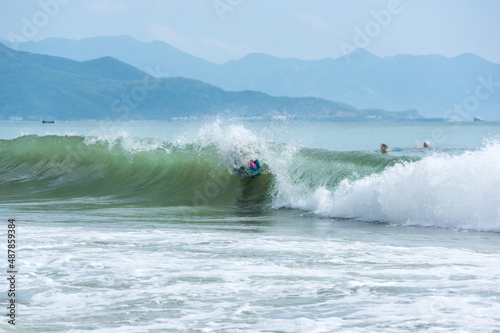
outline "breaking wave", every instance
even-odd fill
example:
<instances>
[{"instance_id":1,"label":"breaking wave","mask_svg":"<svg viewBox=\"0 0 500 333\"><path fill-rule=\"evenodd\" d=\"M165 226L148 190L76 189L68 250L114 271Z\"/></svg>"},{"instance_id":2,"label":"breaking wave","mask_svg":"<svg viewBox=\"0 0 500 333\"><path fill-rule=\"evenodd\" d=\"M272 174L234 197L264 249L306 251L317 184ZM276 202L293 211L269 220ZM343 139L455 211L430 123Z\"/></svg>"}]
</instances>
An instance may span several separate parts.
<instances>
[{"instance_id":1,"label":"breaking wave","mask_svg":"<svg viewBox=\"0 0 500 333\"><path fill-rule=\"evenodd\" d=\"M145 205L179 207L209 207L215 209L238 209L246 211L258 211L285 208L299 209L330 217L405 225L414 225L492 231L500 231L500 142L488 142L482 149L453 156L437 153L423 157L399 157L368 152L341 152L303 147L295 144L267 141L241 125L222 125L217 122L202 127L190 137L171 142L156 139L129 137L125 134L114 136L46 136L28 135L9 140L0 140L0 197L4 203L72 201L88 197L103 205ZM242 161L257 158L265 165L263 175L253 178L241 178L232 169L236 158Z\"/></svg>"}]
</instances>

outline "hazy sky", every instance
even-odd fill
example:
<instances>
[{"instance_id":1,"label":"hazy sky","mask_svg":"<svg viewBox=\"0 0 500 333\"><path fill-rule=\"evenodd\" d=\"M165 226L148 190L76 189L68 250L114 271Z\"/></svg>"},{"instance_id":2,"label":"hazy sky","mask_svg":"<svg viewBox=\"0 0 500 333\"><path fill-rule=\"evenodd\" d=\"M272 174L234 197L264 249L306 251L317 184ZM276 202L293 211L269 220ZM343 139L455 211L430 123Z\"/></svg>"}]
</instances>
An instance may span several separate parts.
<instances>
[{"instance_id":1,"label":"hazy sky","mask_svg":"<svg viewBox=\"0 0 500 333\"><path fill-rule=\"evenodd\" d=\"M104 35L129 35L143 41L162 40L181 50L217 63L240 58L248 53L261 52L284 58L319 59L328 57L336 58L356 47L362 47L379 56L389 56L397 54L440 54L448 57L470 52L496 63L500 63L500 0L492 0L275 0L65 0L0 0L0 39L9 40L18 39L39 40L51 37L62 37L74 39Z\"/></svg>"}]
</instances>

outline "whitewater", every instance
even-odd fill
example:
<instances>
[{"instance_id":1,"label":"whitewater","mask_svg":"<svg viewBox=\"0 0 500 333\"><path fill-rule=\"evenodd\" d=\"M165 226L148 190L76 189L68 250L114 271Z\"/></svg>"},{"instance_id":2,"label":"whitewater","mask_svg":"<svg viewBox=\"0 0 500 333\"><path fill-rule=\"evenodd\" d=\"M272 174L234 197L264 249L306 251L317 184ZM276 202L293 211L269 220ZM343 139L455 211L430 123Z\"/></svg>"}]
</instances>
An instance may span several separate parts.
<instances>
[{"instance_id":1,"label":"whitewater","mask_svg":"<svg viewBox=\"0 0 500 333\"><path fill-rule=\"evenodd\" d=\"M500 123L299 123L282 121L266 123L219 119L194 123L142 122L73 122L50 124L19 122L0 122L0 212L4 220L15 219L18 226L19 278L17 327L24 332L163 332L167 331L214 332L254 331L260 332L443 332L500 332ZM242 179L233 169L236 160L258 159L265 166L262 176ZM7 228L3 229L0 244L7 250ZM431 141L431 149L414 149L426 139ZM394 150L382 155L379 144L386 143ZM2 320L0 329L10 329L7 320Z\"/></svg>"}]
</instances>

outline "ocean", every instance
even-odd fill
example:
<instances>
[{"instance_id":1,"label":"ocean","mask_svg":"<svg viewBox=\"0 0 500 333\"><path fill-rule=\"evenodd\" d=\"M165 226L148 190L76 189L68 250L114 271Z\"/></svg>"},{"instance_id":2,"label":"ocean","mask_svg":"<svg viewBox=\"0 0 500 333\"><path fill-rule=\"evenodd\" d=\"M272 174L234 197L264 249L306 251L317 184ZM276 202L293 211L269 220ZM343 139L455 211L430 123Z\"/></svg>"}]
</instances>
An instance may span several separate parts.
<instances>
[{"instance_id":1,"label":"ocean","mask_svg":"<svg viewBox=\"0 0 500 333\"><path fill-rule=\"evenodd\" d=\"M214 119L196 122L60 122L45 124L23 121L0 121L0 216L4 221L0 241L4 254L1 331L40 332L494 332L500 332L500 122L330 123L281 121L267 122ZM263 175L242 179L232 168L237 154L243 160L258 159L264 167ZM385 143L393 150L382 155L380 144ZM425 141L430 141L429 149L414 149Z\"/></svg>"}]
</instances>

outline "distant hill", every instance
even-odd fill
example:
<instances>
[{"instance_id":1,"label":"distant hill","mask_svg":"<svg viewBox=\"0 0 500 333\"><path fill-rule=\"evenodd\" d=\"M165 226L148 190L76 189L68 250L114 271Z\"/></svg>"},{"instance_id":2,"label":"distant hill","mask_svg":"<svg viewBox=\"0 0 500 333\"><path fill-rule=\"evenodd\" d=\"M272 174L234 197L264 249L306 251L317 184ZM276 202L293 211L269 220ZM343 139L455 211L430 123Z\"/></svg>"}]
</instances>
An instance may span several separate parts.
<instances>
[{"instance_id":1,"label":"distant hill","mask_svg":"<svg viewBox=\"0 0 500 333\"><path fill-rule=\"evenodd\" d=\"M129 65L110 57L80 62L63 58L13 50L0 43L0 120L14 119L43 120L118 119L125 120L138 119L159 120L186 119L228 114L232 117L239 117L265 119L281 118L306 119L317 119L333 121L349 120L354 121L379 120L423 120L416 110L393 112L376 109L359 110L349 105L318 98L305 98L273 97L264 93L253 91L229 92L201 81L177 77L171 78L157 79Z\"/></svg>"},{"instance_id":2,"label":"distant hill","mask_svg":"<svg viewBox=\"0 0 500 333\"><path fill-rule=\"evenodd\" d=\"M199 79L198 75L203 75L207 71L212 72L218 66L210 62L185 53L166 43L157 41L146 43L141 42L131 37L127 36L109 37L111 36L100 36L102 37L88 38L77 40L73 40L61 38L49 38L39 42L29 42L13 43L1 41L4 45L20 51L26 51L40 54L57 56L79 61L85 61L103 57L109 56L147 72L149 68L154 69L159 68L161 76L172 77L176 77L180 76Z\"/></svg>"},{"instance_id":3,"label":"distant hill","mask_svg":"<svg viewBox=\"0 0 500 333\"><path fill-rule=\"evenodd\" d=\"M159 76L175 77L179 76L200 80L230 91L247 90L261 91L272 95L298 97L309 96L344 102L359 108L377 108L391 110L417 109L426 117L442 117L450 114L445 111L474 97L475 90L481 83L478 78L491 79L495 82L500 82L500 65L491 63L473 54L466 54L451 58L435 55L422 56L404 55L392 57L380 58L362 50L358 50L342 58L307 61L296 59L282 59L263 54L252 54L237 60L218 65L190 55L162 42L143 43L127 36L118 37L98 37L79 40L72 40L52 38L37 42L20 43L16 46L21 50L60 56L82 61L106 56L110 56L143 70L154 69ZM496 90L465 114L467 120L472 120L474 116L500 120L500 89L497 85Z\"/></svg>"}]
</instances>

